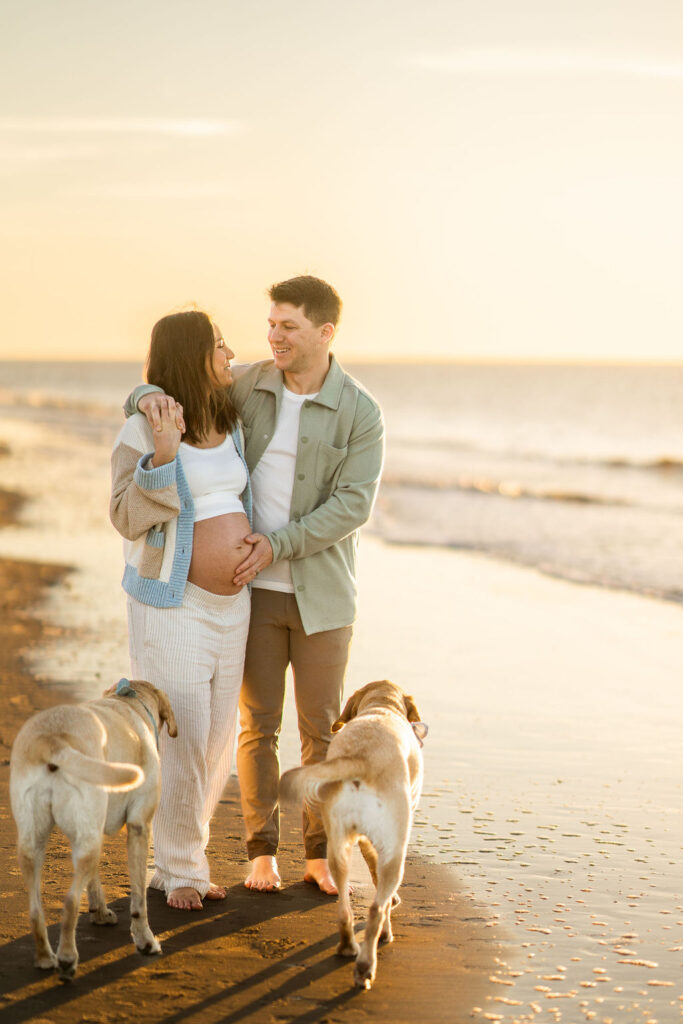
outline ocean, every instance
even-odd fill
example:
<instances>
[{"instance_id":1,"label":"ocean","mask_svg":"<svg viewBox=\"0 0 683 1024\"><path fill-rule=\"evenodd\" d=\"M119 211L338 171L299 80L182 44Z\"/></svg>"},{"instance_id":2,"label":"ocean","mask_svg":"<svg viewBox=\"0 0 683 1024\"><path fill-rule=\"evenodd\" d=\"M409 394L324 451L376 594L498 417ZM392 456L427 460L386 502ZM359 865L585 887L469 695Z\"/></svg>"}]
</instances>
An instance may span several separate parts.
<instances>
[{"instance_id":1,"label":"ocean","mask_svg":"<svg viewBox=\"0 0 683 1024\"><path fill-rule=\"evenodd\" d=\"M618 588L680 603L683 591L683 366L599 366L452 364L366 364L346 367L381 401L387 424L387 459L383 481L370 529L386 541L470 550L534 567L542 572L603 587ZM0 417L9 421L31 421L34 428L63 432L95 444L111 444L121 422L121 402L141 376L139 363L50 362L0 362Z\"/></svg>"}]
</instances>

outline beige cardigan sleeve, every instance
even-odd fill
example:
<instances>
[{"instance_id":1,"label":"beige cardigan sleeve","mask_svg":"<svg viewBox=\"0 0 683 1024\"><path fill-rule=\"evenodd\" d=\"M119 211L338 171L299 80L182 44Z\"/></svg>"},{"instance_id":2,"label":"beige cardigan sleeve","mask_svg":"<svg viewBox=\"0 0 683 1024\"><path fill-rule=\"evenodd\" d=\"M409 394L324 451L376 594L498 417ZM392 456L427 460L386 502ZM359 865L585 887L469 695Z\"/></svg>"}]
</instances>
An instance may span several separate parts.
<instances>
[{"instance_id":1,"label":"beige cardigan sleeve","mask_svg":"<svg viewBox=\"0 0 683 1024\"><path fill-rule=\"evenodd\" d=\"M163 466L150 469L145 468L146 456L152 457L153 449L151 433L144 419L139 413L127 420L117 439L111 458L112 486L110 504L110 520L121 535L129 540L136 540L151 528L162 524L176 517L180 510L180 501L177 488L175 460Z\"/></svg>"}]
</instances>

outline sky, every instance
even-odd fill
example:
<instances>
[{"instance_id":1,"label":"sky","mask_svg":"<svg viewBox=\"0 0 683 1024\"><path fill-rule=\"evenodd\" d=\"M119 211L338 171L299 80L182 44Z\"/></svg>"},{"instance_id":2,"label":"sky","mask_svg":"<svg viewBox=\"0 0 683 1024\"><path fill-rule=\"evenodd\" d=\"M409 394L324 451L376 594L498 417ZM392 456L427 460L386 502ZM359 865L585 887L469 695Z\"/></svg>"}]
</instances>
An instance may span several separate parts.
<instances>
[{"instance_id":1,"label":"sky","mask_svg":"<svg viewBox=\"0 0 683 1024\"><path fill-rule=\"evenodd\" d=\"M117 0L116 5L80 0L3 0L0 12L0 274L3 310L0 359L142 359L156 319L193 303L214 316L239 359L266 357L267 287L297 273L314 273L334 283L345 303L335 348L341 360L425 360L682 361L681 287L683 223L683 6L676 0L433 0Z\"/></svg>"}]
</instances>

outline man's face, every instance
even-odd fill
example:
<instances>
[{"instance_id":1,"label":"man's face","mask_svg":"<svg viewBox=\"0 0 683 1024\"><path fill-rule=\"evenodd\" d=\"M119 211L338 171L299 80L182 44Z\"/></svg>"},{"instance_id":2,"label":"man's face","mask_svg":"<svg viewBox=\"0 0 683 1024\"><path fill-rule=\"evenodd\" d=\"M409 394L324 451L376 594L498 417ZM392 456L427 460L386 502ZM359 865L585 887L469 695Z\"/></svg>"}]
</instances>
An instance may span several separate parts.
<instances>
[{"instance_id":1,"label":"man's face","mask_svg":"<svg viewBox=\"0 0 683 1024\"><path fill-rule=\"evenodd\" d=\"M327 366L329 357L328 352L328 344L335 330L330 323L316 326L305 315L302 307L296 307L290 303L272 303L268 320L269 325L268 340L272 350L275 366L284 372L299 373Z\"/></svg>"}]
</instances>

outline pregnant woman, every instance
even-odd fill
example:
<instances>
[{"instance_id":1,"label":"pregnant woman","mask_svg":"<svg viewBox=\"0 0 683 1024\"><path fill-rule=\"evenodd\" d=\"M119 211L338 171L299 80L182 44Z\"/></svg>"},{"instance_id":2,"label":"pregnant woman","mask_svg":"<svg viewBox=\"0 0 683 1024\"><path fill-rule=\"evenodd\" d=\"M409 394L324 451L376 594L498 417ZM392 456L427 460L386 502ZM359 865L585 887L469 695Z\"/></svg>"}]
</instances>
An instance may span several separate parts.
<instances>
[{"instance_id":1,"label":"pregnant woman","mask_svg":"<svg viewBox=\"0 0 683 1024\"><path fill-rule=\"evenodd\" d=\"M151 885L166 892L168 905L185 910L202 909L202 899L225 899L225 889L211 882L206 852L210 821L231 769L250 608L249 590L232 584L235 571L250 549L244 538L251 533L251 494L240 426L229 396L231 353L216 326L204 312L191 311L165 316L153 328L147 363L147 380L178 399L178 409L171 401L162 411L154 432L139 412L127 420L116 441L112 456L111 520L124 539L125 568L122 585L128 596L129 644L133 677L150 681L169 695L178 726L177 739L161 734L162 796L154 822L155 873Z\"/></svg>"}]
</instances>

